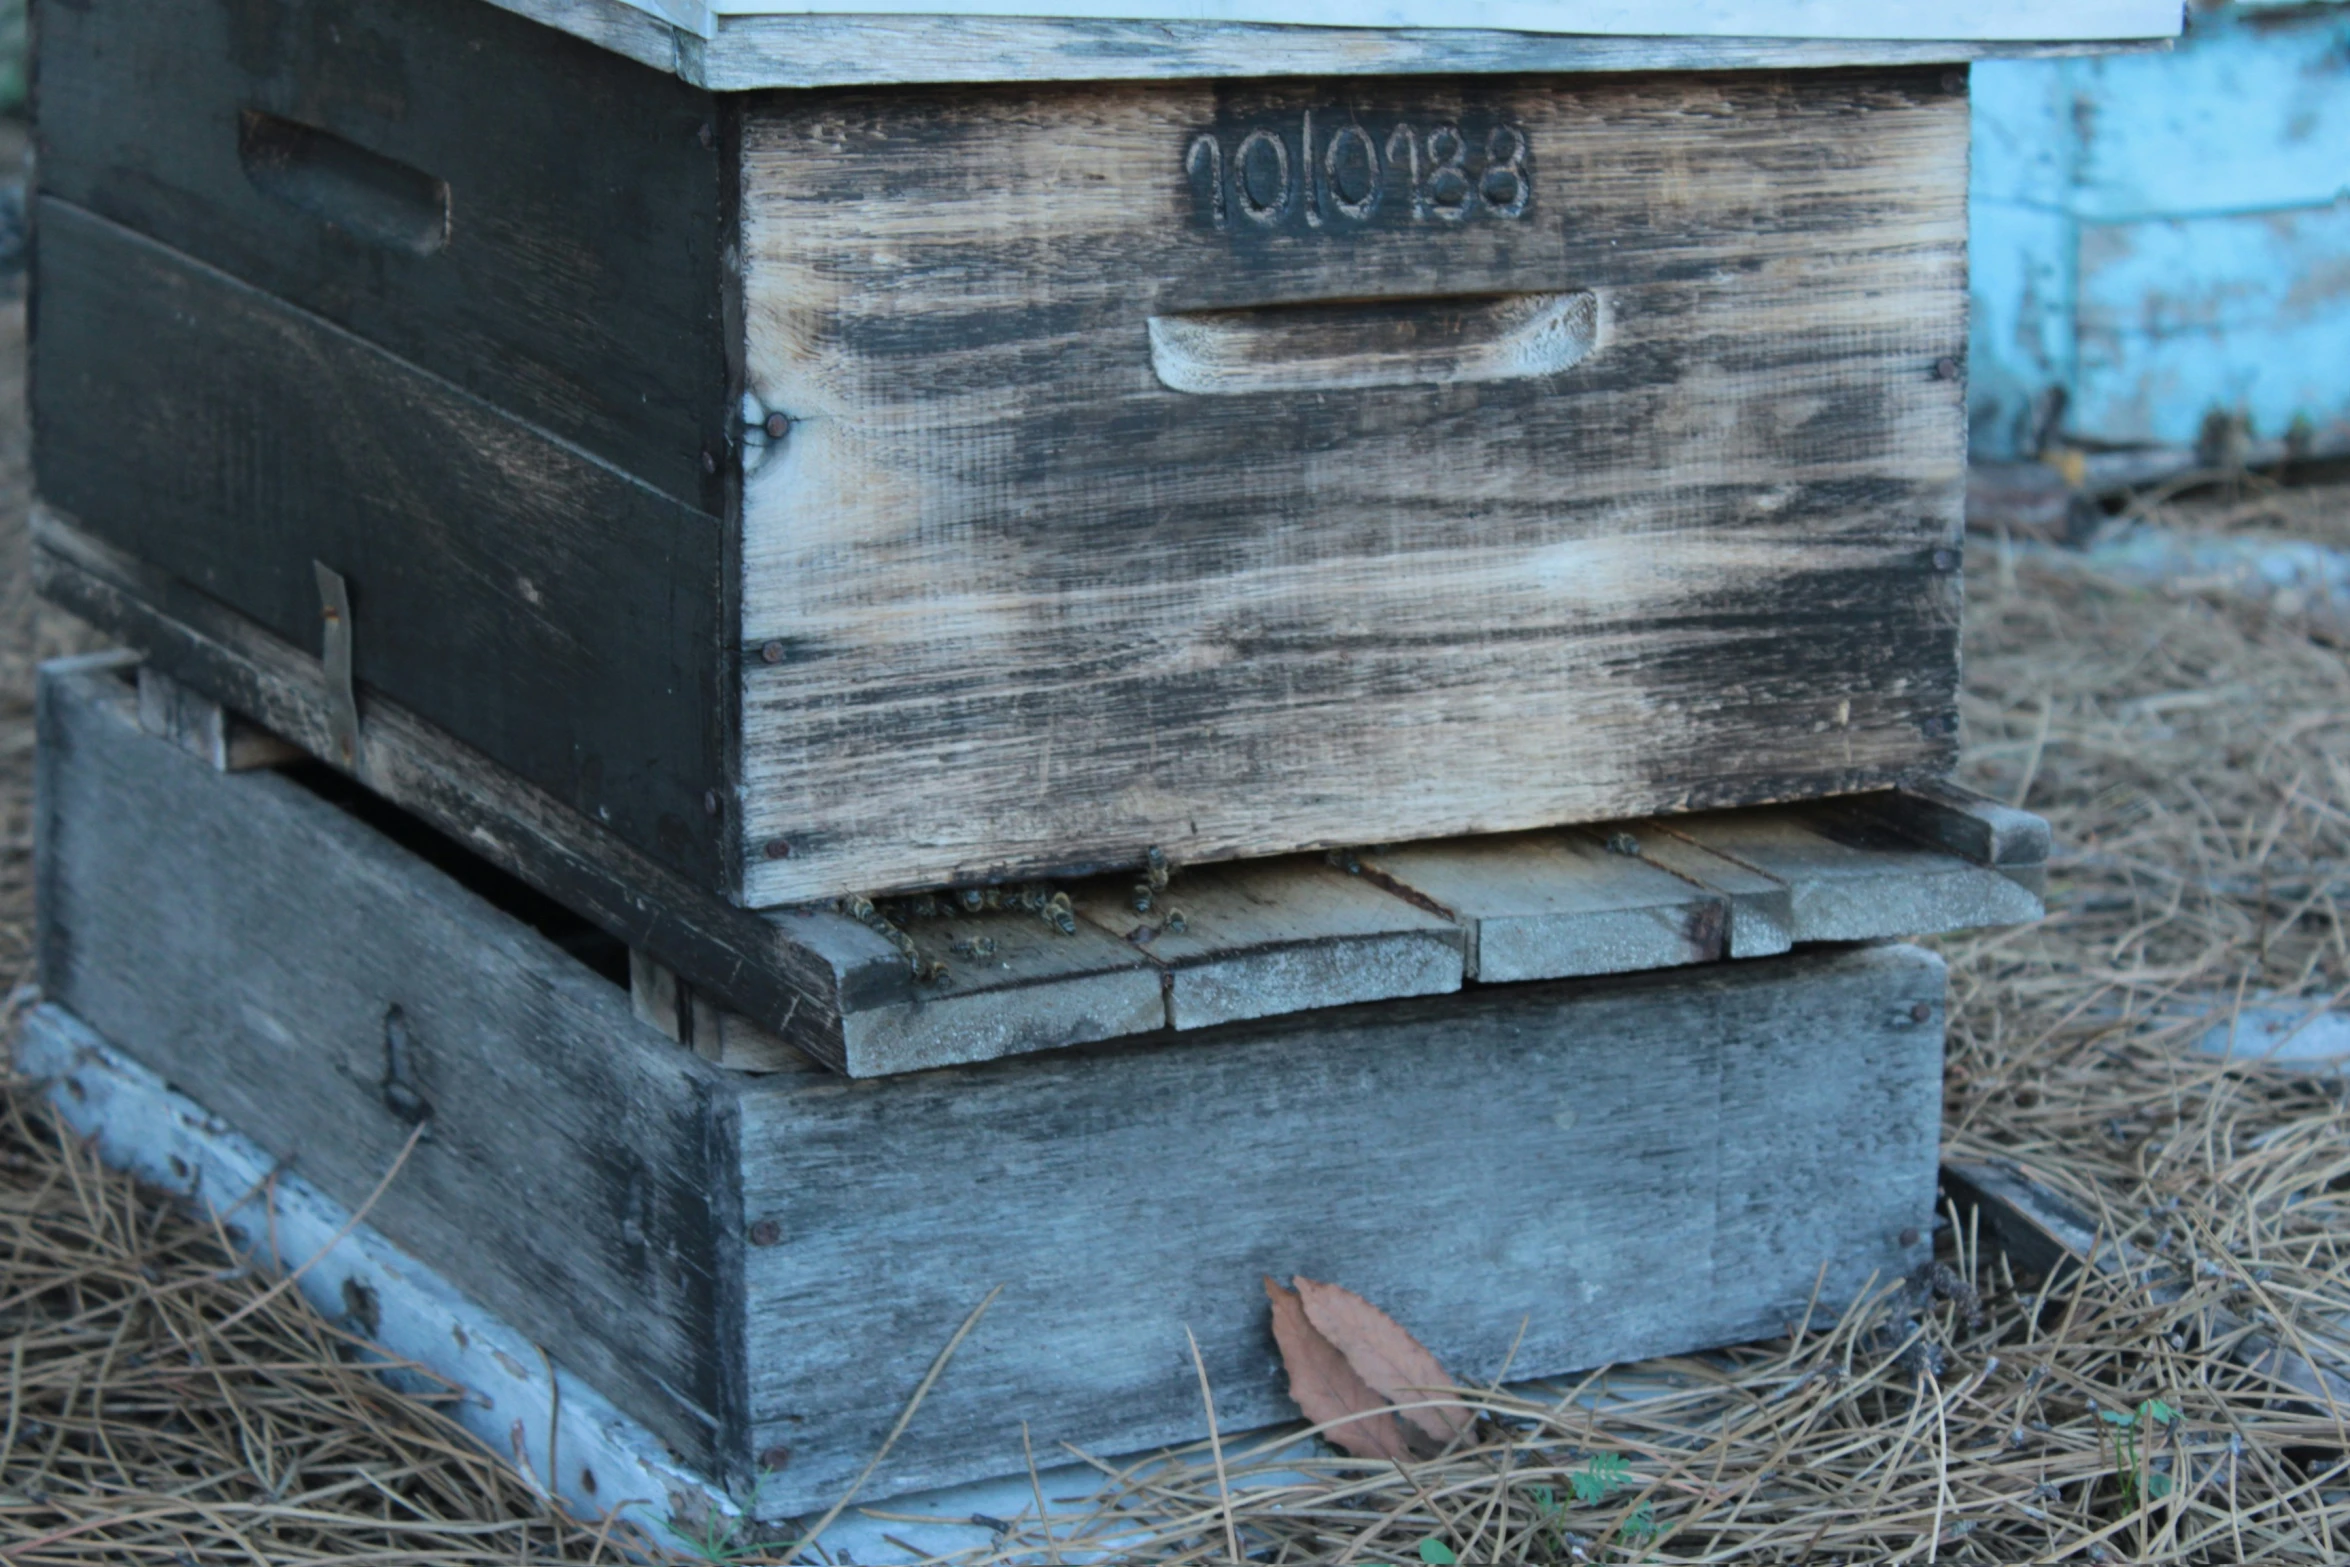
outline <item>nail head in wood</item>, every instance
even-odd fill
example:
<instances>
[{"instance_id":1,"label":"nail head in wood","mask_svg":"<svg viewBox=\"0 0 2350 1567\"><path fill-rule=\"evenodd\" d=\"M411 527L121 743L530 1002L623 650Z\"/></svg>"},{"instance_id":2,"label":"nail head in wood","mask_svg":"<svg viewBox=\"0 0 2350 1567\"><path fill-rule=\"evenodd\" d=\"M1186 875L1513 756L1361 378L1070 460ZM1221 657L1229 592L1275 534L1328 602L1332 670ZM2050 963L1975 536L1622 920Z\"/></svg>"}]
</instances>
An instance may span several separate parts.
<instances>
[{"instance_id":1,"label":"nail head in wood","mask_svg":"<svg viewBox=\"0 0 2350 1567\"><path fill-rule=\"evenodd\" d=\"M781 440L788 432L791 422L787 416L779 412L767 414L762 427L766 435L773 440Z\"/></svg>"},{"instance_id":2,"label":"nail head in wood","mask_svg":"<svg viewBox=\"0 0 2350 1567\"><path fill-rule=\"evenodd\" d=\"M783 643L779 640L771 640L761 645L760 654L762 661L770 665L782 662L785 652Z\"/></svg>"},{"instance_id":3,"label":"nail head in wood","mask_svg":"<svg viewBox=\"0 0 2350 1567\"><path fill-rule=\"evenodd\" d=\"M1960 365L1954 357L1945 356L1937 359L1934 365L1934 375L1936 379L1944 381L1954 381L1960 378Z\"/></svg>"},{"instance_id":4,"label":"nail head in wood","mask_svg":"<svg viewBox=\"0 0 2350 1567\"><path fill-rule=\"evenodd\" d=\"M792 852L790 842L782 839L767 840L763 847L765 857L772 860L788 859Z\"/></svg>"},{"instance_id":5,"label":"nail head in wood","mask_svg":"<svg viewBox=\"0 0 2350 1567\"><path fill-rule=\"evenodd\" d=\"M1897 1239L1900 1246L1904 1248L1915 1246L1921 1239L1921 1232L1916 1227L1907 1227L1900 1231Z\"/></svg>"},{"instance_id":6,"label":"nail head in wood","mask_svg":"<svg viewBox=\"0 0 2350 1567\"><path fill-rule=\"evenodd\" d=\"M752 1245L763 1247L771 1247L779 1244L782 1237L781 1227L776 1220L760 1220L751 1225L747 1235Z\"/></svg>"},{"instance_id":7,"label":"nail head in wood","mask_svg":"<svg viewBox=\"0 0 2350 1567\"><path fill-rule=\"evenodd\" d=\"M790 1462L792 1454L787 1446L778 1444L767 1447L758 1454L758 1463L761 1470L770 1472L782 1469Z\"/></svg>"}]
</instances>

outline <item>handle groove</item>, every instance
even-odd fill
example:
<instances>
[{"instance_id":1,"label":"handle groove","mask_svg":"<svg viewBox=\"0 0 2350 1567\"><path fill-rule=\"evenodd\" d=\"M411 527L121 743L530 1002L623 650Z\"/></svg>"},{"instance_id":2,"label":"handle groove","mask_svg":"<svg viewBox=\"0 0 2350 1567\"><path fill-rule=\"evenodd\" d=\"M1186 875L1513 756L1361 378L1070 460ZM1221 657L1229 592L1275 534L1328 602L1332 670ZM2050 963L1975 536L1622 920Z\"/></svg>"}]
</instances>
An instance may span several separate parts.
<instances>
[{"instance_id":1,"label":"handle groove","mask_svg":"<svg viewBox=\"0 0 2350 1567\"><path fill-rule=\"evenodd\" d=\"M1602 323L1600 300L1592 291L1305 304L1151 317L1148 324L1153 369L1163 384L1178 392L1219 395L1274 391L1333 390L1495 381L1554 375L1583 361L1598 347Z\"/></svg>"},{"instance_id":2,"label":"handle groove","mask_svg":"<svg viewBox=\"0 0 2350 1567\"><path fill-rule=\"evenodd\" d=\"M447 182L321 129L250 108L239 119L239 158L248 179L258 190L374 246L418 256L432 255L446 246L450 232L450 194Z\"/></svg>"}]
</instances>

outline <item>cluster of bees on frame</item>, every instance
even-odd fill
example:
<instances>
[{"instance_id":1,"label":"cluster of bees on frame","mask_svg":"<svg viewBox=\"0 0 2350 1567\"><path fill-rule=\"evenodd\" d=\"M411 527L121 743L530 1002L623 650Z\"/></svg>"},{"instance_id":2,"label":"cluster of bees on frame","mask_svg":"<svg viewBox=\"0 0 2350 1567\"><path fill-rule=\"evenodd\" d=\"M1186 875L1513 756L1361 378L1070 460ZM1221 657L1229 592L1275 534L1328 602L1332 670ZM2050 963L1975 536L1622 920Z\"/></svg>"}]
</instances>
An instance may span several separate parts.
<instances>
[{"instance_id":1,"label":"cluster of bees on frame","mask_svg":"<svg viewBox=\"0 0 2350 1567\"><path fill-rule=\"evenodd\" d=\"M1063 936L1076 936L1079 927L1070 894L1042 880L1011 886L973 886L880 901L860 896L840 900L839 909L889 942L902 954L917 980L936 985L952 981L947 961L926 957L907 928L925 920L1002 913L1027 915L1039 919ZM1147 850L1141 879L1133 885L1130 901L1137 913L1153 913L1176 868L1155 845ZM947 947L952 957L970 964L995 957L999 945L993 936L967 935L954 938ZM1163 930L1181 934L1189 927L1182 909L1165 908L1158 927L1140 926L1128 936L1139 944L1154 939Z\"/></svg>"}]
</instances>

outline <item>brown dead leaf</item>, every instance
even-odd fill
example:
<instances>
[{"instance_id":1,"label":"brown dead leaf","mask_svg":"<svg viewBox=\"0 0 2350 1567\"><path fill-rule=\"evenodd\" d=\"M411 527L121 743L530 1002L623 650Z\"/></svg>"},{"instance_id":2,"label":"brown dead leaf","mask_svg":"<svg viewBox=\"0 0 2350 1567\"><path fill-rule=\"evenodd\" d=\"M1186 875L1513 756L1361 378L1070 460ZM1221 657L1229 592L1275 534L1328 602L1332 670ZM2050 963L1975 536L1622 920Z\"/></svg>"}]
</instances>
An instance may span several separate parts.
<instances>
[{"instance_id":1,"label":"brown dead leaf","mask_svg":"<svg viewBox=\"0 0 2350 1567\"><path fill-rule=\"evenodd\" d=\"M1391 1317L1360 1296L1339 1286L1296 1276L1293 1281L1308 1323L1343 1356L1358 1376L1389 1403L1405 1407L1397 1412L1439 1447L1470 1431L1474 1412L1460 1406L1429 1406L1428 1402L1456 1384L1431 1352Z\"/></svg>"},{"instance_id":2,"label":"brown dead leaf","mask_svg":"<svg viewBox=\"0 0 2350 1567\"><path fill-rule=\"evenodd\" d=\"M1300 1298L1268 1276L1263 1283L1272 1305L1272 1329L1287 1372L1292 1397L1308 1420L1326 1428L1325 1435L1335 1446L1354 1456L1399 1462L1415 1457L1405 1432L1387 1402L1348 1363L1346 1357L1310 1323Z\"/></svg>"}]
</instances>

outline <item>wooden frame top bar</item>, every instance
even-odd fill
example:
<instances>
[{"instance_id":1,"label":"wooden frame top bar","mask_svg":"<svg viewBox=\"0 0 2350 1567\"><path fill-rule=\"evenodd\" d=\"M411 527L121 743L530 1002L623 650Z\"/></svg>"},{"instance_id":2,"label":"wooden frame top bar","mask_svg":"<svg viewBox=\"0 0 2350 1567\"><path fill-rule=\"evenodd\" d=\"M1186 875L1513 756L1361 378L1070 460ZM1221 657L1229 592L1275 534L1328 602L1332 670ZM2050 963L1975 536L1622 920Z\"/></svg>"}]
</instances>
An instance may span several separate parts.
<instances>
[{"instance_id":1,"label":"wooden frame top bar","mask_svg":"<svg viewBox=\"0 0 2350 1567\"><path fill-rule=\"evenodd\" d=\"M1918 64L2167 47L2181 29L2179 0L1994 0L1891 6L1860 0L1509 0L1480 8L1478 29L1435 26L1462 13L1435 0L1396 0L1377 8L1348 7L1331 0L1156 0L1159 18L1137 17L1150 0L586 0L490 0L505 8L715 91L956 82L1419 74L1822 68L1882 64ZM1369 12L1381 26L1352 26Z\"/></svg>"}]
</instances>

